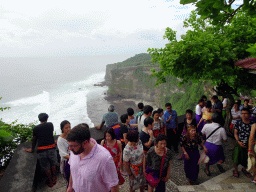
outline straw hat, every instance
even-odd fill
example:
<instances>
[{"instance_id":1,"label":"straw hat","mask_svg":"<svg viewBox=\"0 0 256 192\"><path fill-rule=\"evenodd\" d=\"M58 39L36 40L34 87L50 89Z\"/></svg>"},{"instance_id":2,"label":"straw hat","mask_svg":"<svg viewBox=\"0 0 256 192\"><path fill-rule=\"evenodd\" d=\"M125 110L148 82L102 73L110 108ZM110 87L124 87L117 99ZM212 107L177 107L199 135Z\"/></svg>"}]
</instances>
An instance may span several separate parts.
<instances>
[{"instance_id":1,"label":"straw hat","mask_svg":"<svg viewBox=\"0 0 256 192\"><path fill-rule=\"evenodd\" d=\"M252 172L253 171L253 167L255 167L255 158L251 153L248 157L248 160L247 171Z\"/></svg>"}]
</instances>

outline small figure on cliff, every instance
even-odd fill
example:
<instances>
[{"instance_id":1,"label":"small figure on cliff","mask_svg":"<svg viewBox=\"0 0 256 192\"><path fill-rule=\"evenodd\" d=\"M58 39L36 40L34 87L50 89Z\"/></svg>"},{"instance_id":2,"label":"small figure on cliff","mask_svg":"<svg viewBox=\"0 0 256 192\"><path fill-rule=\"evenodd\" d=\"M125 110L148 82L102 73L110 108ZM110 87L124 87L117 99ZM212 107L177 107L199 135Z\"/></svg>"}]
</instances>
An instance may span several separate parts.
<instances>
[{"instance_id":1,"label":"small figure on cliff","mask_svg":"<svg viewBox=\"0 0 256 192\"><path fill-rule=\"evenodd\" d=\"M172 109L172 107L171 103L167 103L165 104L166 110L164 113L163 118L165 122L167 130L168 141L167 142L167 148L171 149L172 144L173 145L175 152L178 153L179 136L178 135L178 124L177 113L176 111Z\"/></svg>"},{"instance_id":2,"label":"small figure on cliff","mask_svg":"<svg viewBox=\"0 0 256 192\"><path fill-rule=\"evenodd\" d=\"M68 188L66 192L71 192L74 190L77 192L110 192L119 192L119 181L115 164L111 155L104 147L100 145L91 137L88 124L83 123L79 124L72 129L66 138L68 142L70 151L70 156L69 161L71 174Z\"/></svg>"},{"instance_id":3,"label":"small figure on cliff","mask_svg":"<svg viewBox=\"0 0 256 192\"><path fill-rule=\"evenodd\" d=\"M24 151L29 152L33 152L37 143L38 143L37 152L38 156L38 161L40 165L41 170L45 172L47 177L46 183L49 187L53 187L57 182L56 170L57 156L53 134L54 128L52 123L51 122L47 122L49 116L45 113L40 113L38 116L39 120L41 124L34 127L33 131L32 148L26 149L24 149Z\"/></svg>"}]
</instances>

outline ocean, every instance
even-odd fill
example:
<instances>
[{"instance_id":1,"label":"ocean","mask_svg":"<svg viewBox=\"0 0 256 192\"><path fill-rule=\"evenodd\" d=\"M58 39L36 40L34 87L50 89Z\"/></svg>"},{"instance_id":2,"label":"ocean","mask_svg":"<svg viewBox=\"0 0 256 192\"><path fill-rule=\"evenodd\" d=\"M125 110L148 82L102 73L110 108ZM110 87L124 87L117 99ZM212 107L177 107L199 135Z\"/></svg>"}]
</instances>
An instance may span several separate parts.
<instances>
[{"instance_id":1,"label":"ocean","mask_svg":"<svg viewBox=\"0 0 256 192\"><path fill-rule=\"evenodd\" d=\"M86 123L91 127L100 124L103 115L107 110L108 102L104 98L108 88L93 85L104 81L106 65L115 62L120 62L130 57L130 55L117 55L119 56L79 57L47 58L16 58L0 59L1 76L0 91L0 97L3 97L0 103L0 107L11 107L11 109L0 112L0 117L5 122L10 123L17 119L19 124L28 124L34 122L38 123L38 114L44 112L49 115L48 122L53 122L56 135L61 134L60 125L61 121L66 120L70 121L72 127L80 123Z\"/></svg>"}]
</instances>

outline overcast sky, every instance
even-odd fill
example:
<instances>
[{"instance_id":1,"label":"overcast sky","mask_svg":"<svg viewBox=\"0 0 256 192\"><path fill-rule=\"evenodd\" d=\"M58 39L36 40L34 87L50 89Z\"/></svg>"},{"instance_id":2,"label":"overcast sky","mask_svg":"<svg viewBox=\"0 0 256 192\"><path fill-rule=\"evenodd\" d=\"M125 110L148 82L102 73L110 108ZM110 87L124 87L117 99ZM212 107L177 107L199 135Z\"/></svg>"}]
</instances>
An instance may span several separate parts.
<instances>
[{"instance_id":1,"label":"overcast sky","mask_svg":"<svg viewBox=\"0 0 256 192\"><path fill-rule=\"evenodd\" d=\"M170 27L179 32L179 34L184 33L183 24L183 20L188 17L191 10L196 9L191 5L184 5L179 4L180 0L131 0L127 1L121 0L46 0L42 1L34 0L9 0L1 2L0 9L0 57L52 56L67 55L121 54L134 54L146 52L148 48L157 47L163 47L167 42L163 37L166 27Z\"/></svg>"}]
</instances>

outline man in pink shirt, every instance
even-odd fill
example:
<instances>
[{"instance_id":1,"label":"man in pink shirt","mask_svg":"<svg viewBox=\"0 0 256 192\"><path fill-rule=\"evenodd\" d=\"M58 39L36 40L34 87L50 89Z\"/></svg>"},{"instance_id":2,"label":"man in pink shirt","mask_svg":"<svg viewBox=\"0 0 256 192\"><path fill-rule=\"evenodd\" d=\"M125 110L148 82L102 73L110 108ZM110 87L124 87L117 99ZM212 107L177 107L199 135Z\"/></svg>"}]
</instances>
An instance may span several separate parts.
<instances>
[{"instance_id":1,"label":"man in pink shirt","mask_svg":"<svg viewBox=\"0 0 256 192\"><path fill-rule=\"evenodd\" d=\"M75 192L119 192L118 178L116 168L112 157L110 153L105 148L98 144L95 140L91 138L89 129L88 125L83 123L76 126L71 130L66 139L67 139L69 145L70 153L70 157L69 161L71 173L70 178L69 185L66 192L72 192L74 188Z\"/></svg>"}]
</instances>

